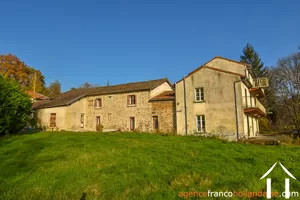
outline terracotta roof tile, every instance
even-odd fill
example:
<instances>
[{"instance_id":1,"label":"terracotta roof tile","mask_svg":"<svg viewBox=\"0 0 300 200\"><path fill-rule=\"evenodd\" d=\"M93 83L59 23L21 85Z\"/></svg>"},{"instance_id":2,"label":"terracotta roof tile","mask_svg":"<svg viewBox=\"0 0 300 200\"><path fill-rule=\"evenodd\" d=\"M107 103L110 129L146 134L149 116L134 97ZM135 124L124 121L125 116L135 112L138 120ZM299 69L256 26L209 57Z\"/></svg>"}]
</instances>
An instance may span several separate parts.
<instances>
[{"instance_id":1,"label":"terracotta roof tile","mask_svg":"<svg viewBox=\"0 0 300 200\"><path fill-rule=\"evenodd\" d=\"M174 100L175 98L175 92L173 91L166 91L150 99L149 101L165 101Z\"/></svg>"},{"instance_id":2,"label":"terracotta roof tile","mask_svg":"<svg viewBox=\"0 0 300 200\"><path fill-rule=\"evenodd\" d=\"M26 93L34 99L38 99L43 100L49 99L50 98L46 96L36 92L32 91L26 91Z\"/></svg>"}]
</instances>

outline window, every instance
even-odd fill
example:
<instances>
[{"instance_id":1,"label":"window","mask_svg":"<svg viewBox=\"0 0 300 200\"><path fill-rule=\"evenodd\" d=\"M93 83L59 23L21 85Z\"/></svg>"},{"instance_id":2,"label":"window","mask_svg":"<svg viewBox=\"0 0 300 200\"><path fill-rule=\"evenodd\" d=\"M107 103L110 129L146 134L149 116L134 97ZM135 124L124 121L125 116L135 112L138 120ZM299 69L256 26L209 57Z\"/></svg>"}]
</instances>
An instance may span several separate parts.
<instances>
[{"instance_id":1,"label":"window","mask_svg":"<svg viewBox=\"0 0 300 200\"><path fill-rule=\"evenodd\" d=\"M134 130L135 128L135 118L134 117L130 117L130 130Z\"/></svg>"},{"instance_id":2,"label":"window","mask_svg":"<svg viewBox=\"0 0 300 200\"><path fill-rule=\"evenodd\" d=\"M247 89L244 89L245 97L245 106L248 107L247 93Z\"/></svg>"},{"instance_id":3,"label":"window","mask_svg":"<svg viewBox=\"0 0 300 200\"><path fill-rule=\"evenodd\" d=\"M196 102L203 101L204 101L204 88L202 87L200 88L195 88L195 100Z\"/></svg>"},{"instance_id":4,"label":"window","mask_svg":"<svg viewBox=\"0 0 300 200\"><path fill-rule=\"evenodd\" d=\"M153 116L153 128L154 130L158 130L159 129L158 116Z\"/></svg>"},{"instance_id":5,"label":"window","mask_svg":"<svg viewBox=\"0 0 300 200\"><path fill-rule=\"evenodd\" d=\"M95 99L94 103L94 107L97 108L102 108L102 99L100 98L96 98L98 99Z\"/></svg>"},{"instance_id":6,"label":"window","mask_svg":"<svg viewBox=\"0 0 300 200\"><path fill-rule=\"evenodd\" d=\"M203 115L199 115L197 116L196 117L196 128L197 132L205 132L205 116Z\"/></svg>"},{"instance_id":7,"label":"window","mask_svg":"<svg viewBox=\"0 0 300 200\"><path fill-rule=\"evenodd\" d=\"M81 114L80 121L80 125L81 123L80 127L83 128L84 128L84 114Z\"/></svg>"},{"instance_id":8,"label":"window","mask_svg":"<svg viewBox=\"0 0 300 200\"><path fill-rule=\"evenodd\" d=\"M56 127L56 113L51 113L50 116L50 127Z\"/></svg>"},{"instance_id":9,"label":"window","mask_svg":"<svg viewBox=\"0 0 300 200\"><path fill-rule=\"evenodd\" d=\"M113 114L109 113L108 116L108 121L111 121L111 115Z\"/></svg>"},{"instance_id":10,"label":"window","mask_svg":"<svg viewBox=\"0 0 300 200\"><path fill-rule=\"evenodd\" d=\"M136 106L136 95L129 95L128 98L128 105L134 106L135 104Z\"/></svg>"}]
</instances>

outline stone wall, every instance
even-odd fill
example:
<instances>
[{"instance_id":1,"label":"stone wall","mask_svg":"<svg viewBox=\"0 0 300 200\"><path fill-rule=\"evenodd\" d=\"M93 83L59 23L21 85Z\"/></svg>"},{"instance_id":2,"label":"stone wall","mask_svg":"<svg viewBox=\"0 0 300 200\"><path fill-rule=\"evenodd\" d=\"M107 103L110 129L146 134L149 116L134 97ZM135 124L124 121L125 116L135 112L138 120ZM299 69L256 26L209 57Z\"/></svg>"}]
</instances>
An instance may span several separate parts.
<instances>
[{"instance_id":1,"label":"stone wall","mask_svg":"<svg viewBox=\"0 0 300 200\"><path fill-rule=\"evenodd\" d=\"M173 101L154 101L156 102L151 102L152 106L152 116L156 116L158 117L158 121L159 127L158 132L170 133L177 132L175 131L176 127L176 123L175 106L175 102Z\"/></svg>"},{"instance_id":2,"label":"stone wall","mask_svg":"<svg viewBox=\"0 0 300 200\"><path fill-rule=\"evenodd\" d=\"M100 120L105 129L118 129L122 131L130 131L130 117L135 117L135 130L140 131L151 131L151 104L147 101L149 101L149 91L142 91L144 92L122 93L120 94L102 95L87 97L87 109L86 128L95 131L96 129L96 117L100 115ZM136 95L136 105L134 106L127 105L127 101L128 95ZM102 108L94 108L94 100L101 97L102 101Z\"/></svg>"}]
</instances>

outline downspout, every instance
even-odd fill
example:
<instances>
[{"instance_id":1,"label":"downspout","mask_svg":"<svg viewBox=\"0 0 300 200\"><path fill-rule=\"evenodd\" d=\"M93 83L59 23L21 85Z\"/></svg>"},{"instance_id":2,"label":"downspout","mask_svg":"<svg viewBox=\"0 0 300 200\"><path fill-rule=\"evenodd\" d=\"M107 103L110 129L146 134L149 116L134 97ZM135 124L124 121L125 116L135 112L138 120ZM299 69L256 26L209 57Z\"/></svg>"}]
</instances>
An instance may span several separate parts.
<instances>
[{"instance_id":1,"label":"downspout","mask_svg":"<svg viewBox=\"0 0 300 200\"><path fill-rule=\"evenodd\" d=\"M237 105L236 94L236 83L240 82L242 80L237 80L239 81L235 81L233 82L234 92L234 98L235 110L236 126L236 139L238 142L239 138L239 132L238 117Z\"/></svg>"},{"instance_id":2,"label":"downspout","mask_svg":"<svg viewBox=\"0 0 300 200\"><path fill-rule=\"evenodd\" d=\"M175 118L173 118L174 121L173 126L175 129L175 135L177 135L177 101L176 103L177 99L176 85L176 81L174 84L175 99L174 101L175 105L174 104L175 108L174 112Z\"/></svg>"},{"instance_id":3,"label":"downspout","mask_svg":"<svg viewBox=\"0 0 300 200\"><path fill-rule=\"evenodd\" d=\"M184 106L185 120L185 135L187 135L187 113L186 98L186 88L185 79L185 75L183 78L184 93Z\"/></svg>"}]
</instances>

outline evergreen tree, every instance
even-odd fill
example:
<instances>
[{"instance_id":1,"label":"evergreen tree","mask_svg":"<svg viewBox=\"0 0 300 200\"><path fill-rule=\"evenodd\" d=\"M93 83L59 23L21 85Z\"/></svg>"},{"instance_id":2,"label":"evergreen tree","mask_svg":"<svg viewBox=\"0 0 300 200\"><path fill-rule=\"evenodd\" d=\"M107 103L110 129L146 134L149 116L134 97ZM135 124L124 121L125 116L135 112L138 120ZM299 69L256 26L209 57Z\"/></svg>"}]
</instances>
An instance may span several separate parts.
<instances>
[{"instance_id":1,"label":"evergreen tree","mask_svg":"<svg viewBox=\"0 0 300 200\"><path fill-rule=\"evenodd\" d=\"M243 50L243 55L240 56L240 61L251 65L254 72L258 77L263 77L267 75L267 70L259 55L254 49L254 47L248 43L247 44Z\"/></svg>"}]
</instances>

